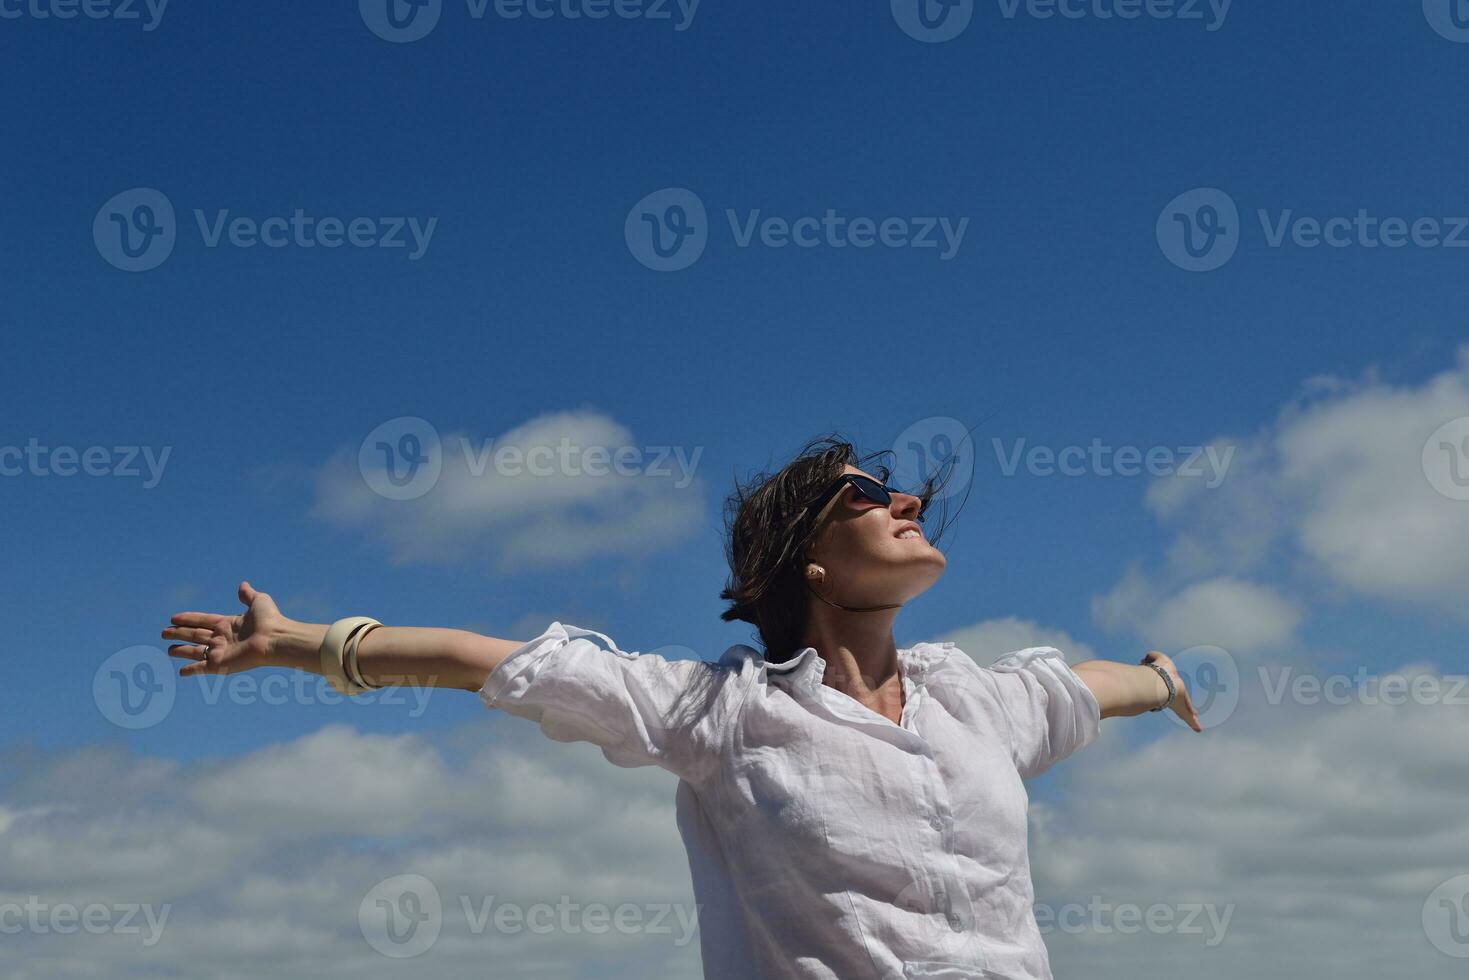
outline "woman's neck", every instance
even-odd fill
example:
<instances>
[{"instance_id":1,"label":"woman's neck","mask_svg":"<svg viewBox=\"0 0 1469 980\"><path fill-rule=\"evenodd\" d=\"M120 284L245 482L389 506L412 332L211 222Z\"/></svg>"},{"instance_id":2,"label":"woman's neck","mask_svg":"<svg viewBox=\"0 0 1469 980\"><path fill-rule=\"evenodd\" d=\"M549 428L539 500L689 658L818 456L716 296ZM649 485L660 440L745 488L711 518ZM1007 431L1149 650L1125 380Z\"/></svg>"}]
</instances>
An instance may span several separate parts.
<instances>
[{"instance_id":1,"label":"woman's neck","mask_svg":"<svg viewBox=\"0 0 1469 980\"><path fill-rule=\"evenodd\" d=\"M836 609L812 602L802 642L804 646L814 647L826 663L823 683L866 703L879 700L885 690L890 697L895 690L901 696L901 680L898 670L896 647L892 632L897 610L856 613Z\"/></svg>"}]
</instances>

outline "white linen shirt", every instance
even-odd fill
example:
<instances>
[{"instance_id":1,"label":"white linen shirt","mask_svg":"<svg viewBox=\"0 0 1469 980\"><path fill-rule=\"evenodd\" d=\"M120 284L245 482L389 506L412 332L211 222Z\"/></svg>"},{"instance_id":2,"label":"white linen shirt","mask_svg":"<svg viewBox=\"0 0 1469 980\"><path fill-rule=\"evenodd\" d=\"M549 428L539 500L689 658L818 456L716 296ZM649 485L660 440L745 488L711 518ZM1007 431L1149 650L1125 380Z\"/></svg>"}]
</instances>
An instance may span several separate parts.
<instances>
[{"instance_id":1,"label":"white linen shirt","mask_svg":"<svg viewBox=\"0 0 1469 980\"><path fill-rule=\"evenodd\" d=\"M897 651L905 701L900 725L822 682L826 663L812 647L777 665L746 645L732 646L716 663L625 652L604 635L556 622L497 666L479 693L485 704L537 722L553 740L593 742L618 766L660 765L677 775L676 822L687 851L698 912L705 979L902 980L1051 980L1048 958L1034 915L1027 845L1028 794L1022 782L1095 739L1101 714L1095 697L1054 647L1026 648L983 668L951 643L925 643Z\"/></svg>"}]
</instances>

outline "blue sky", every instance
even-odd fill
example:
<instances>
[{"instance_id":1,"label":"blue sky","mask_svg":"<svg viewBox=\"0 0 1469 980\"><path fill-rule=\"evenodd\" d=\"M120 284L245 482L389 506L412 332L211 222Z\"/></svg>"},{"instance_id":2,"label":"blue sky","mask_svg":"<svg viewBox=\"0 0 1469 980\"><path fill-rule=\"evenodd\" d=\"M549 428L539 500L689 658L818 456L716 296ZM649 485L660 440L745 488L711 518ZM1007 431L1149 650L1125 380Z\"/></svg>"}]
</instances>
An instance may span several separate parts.
<instances>
[{"instance_id":1,"label":"blue sky","mask_svg":"<svg viewBox=\"0 0 1469 980\"><path fill-rule=\"evenodd\" d=\"M1463 671L1461 559L1446 550L1401 559L1392 542L1352 543L1363 528L1426 528L1440 544L1466 529L1464 512L1415 483L1373 483L1458 414L1466 253L1446 247L1272 247L1257 213L1439 220L1467 214L1459 107L1469 49L1438 34L1417 4L1234 4L1216 31L1199 21L1041 18L980 2L966 31L942 44L907 37L885 4L700 4L685 31L668 21L476 18L452 0L428 37L399 45L375 37L352 4L169 5L159 23L0 19L6 113L0 243L4 446L134 446L169 452L161 479L23 474L0 479L10 555L0 568L11 663L34 666L7 692L0 735L27 803L42 770L73 753L117 749L133 760L239 759L345 721L363 734L423 733L446 752L465 725L497 725L471 697L437 696L422 718L394 708L211 705L188 683L165 723L133 733L110 724L89 697L97 666L117 650L148 643L176 608L234 609L234 585L245 576L303 619L368 613L390 623L459 626L508 635L554 619L609 631L626 650L678 646L711 658L749 631L717 621L724 572L719 509L733 476L780 461L809 437L835 429L873 450L938 417L976 426L974 493L950 536L946 578L899 619L900 641L940 638L1014 618L1115 659L1237 637L1228 627L1179 632L1177 622L1269 623L1234 651L1241 659L1387 670L1415 660ZM349 519L357 449L379 424L408 415L477 441L527 431L615 432L631 445L700 451L695 483L603 512L582 496L521 505L529 523L574 515L601 529L632 513L648 530L579 558L533 560L483 508L444 526L433 494L396 511L379 499ZM1161 479L1002 473L993 439L1009 447L1241 445L1241 479L1169 509ZM435 221L426 248L209 247L193 213L229 216ZM740 246L729 219L821 217L831 208L845 219L968 220L958 249ZM128 273L109 264L92 232L104 204L136 188L156 188L177 211L175 249L156 269ZM707 210L707 250L687 269L647 269L623 238L630 208L664 188L688 188ZM1181 270L1155 232L1169 202L1196 188L1219 188L1238 207L1236 254L1212 272ZM403 555L393 529L443 534L442 554ZM1168 727L1144 718L1123 737L1148 742ZM1425 510L1401 515L1404 485Z\"/></svg>"}]
</instances>

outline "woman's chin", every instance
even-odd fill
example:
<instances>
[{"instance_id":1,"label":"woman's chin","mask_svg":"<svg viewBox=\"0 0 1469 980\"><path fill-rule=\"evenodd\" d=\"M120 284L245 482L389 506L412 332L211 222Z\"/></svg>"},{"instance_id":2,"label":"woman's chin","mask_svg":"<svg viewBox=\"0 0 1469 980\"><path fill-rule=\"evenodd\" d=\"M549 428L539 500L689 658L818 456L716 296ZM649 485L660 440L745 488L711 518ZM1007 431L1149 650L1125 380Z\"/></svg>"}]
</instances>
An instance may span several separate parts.
<instances>
[{"instance_id":1,"label":"woman's chin","mask_svg":"<svg viewBox=\"0 0 1469 980\"><path fill-rule=\"evenodd\" d=\"M934 585L941 576L946 567L946 559L942 552L929 547L928 553L914 560L906 570L905 590L908 599L915 597Z\"/></svg>"}]
</instances>

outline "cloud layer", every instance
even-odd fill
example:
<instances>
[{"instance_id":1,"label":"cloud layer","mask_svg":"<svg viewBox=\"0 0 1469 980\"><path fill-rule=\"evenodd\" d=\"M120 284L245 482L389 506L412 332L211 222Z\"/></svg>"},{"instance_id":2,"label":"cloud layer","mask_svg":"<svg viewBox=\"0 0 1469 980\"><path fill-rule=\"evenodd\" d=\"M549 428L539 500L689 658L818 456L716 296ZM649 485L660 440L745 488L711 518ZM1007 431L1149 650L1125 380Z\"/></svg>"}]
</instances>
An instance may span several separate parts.
<instances>
[{"instance_id":1,"label":"cloud layer","mask_svg":"<svg viewBox=\"0 0 1469 980\"><path fill-rule=\"evenodd\" d=\"M316 471L314 515L339 526L362 531L385 542L398 561L456 561L480 556L503 569L562 565L606 556L650 554L682 539L700 525L706 506L702 484L696 476L701 447L643 445L626 427L595 411L544 414L495 437L482 437L463 432L425 434L413 443L439 474L416 495L394 500L392 486L381 478L389 463L371 450L342 450Z\"/></svg>"}]
</instances>

